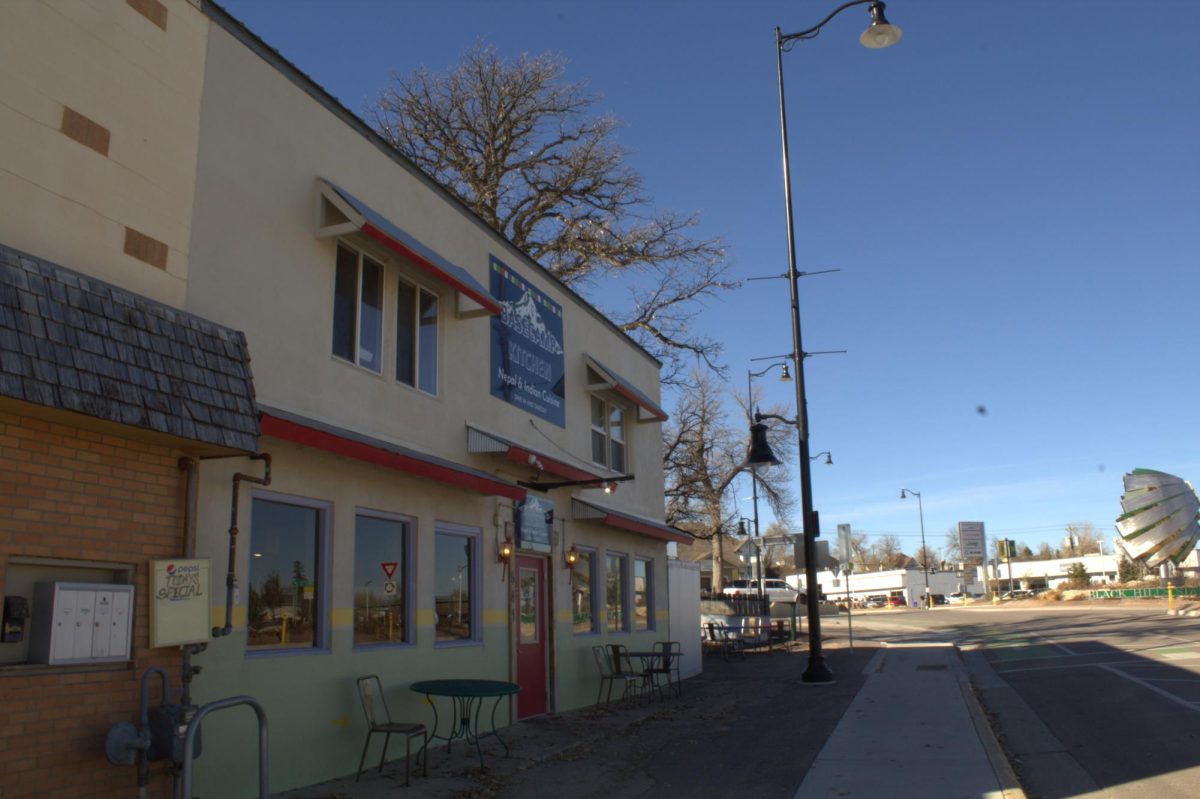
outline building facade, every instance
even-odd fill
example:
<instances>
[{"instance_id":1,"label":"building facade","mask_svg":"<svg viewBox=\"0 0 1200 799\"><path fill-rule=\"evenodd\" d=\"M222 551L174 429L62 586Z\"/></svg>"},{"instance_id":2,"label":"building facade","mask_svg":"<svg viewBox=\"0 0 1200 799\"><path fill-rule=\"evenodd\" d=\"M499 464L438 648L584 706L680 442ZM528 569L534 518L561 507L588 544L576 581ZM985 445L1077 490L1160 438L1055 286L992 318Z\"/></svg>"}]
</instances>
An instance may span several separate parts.
<instances>
[{"instance_id":1,"label":"building facade","mask_svg":"<svg viewBox=\"0 0 1200 799\"><path fill-rule=\"evenodd\" d=\"M6 796L126 796L135 773L104 761L104 737L111 725L137 719L139 685L149 666L165 667L176 702L186 661L200 671L186 685L194 705L247 694L263 705L270 723L270 787L275 792L353 772L365 733L354 679L378 673L395 716L433 721L427 704L407 686L437 676L514 681L522 691L497 714L500 723L591 704L597 681L591 647L617 641L638 648L696 630L671 630L666 545L686 537L663 524L658 361L387 146L363 123L218 6L186 0L142 0L94 6L27 0L0 9L0 42L15 61L0 85L7 145L0 152L0 262L6 266L3 413L6 498L0 514L5 596L39 597L37 582L134 585L130 657L96 664L31 663L28 648L0 644L0 692L13 701L40 685L83 685L95 695L83 728L64 701L27 699L9 719L0 788ZM218 712L208 717L192 781L198 796L242 795L257 785L257 729L249 712ZM174 558L207 564L207 635L166 646L148 596L153 569ZM156 762L145 776L151 795L168 795L168 763ZM48 742L70 723L69 769L59 769L65 751ZM33 624L53 610L34 601Z\"/></svg>"}]
</instances>

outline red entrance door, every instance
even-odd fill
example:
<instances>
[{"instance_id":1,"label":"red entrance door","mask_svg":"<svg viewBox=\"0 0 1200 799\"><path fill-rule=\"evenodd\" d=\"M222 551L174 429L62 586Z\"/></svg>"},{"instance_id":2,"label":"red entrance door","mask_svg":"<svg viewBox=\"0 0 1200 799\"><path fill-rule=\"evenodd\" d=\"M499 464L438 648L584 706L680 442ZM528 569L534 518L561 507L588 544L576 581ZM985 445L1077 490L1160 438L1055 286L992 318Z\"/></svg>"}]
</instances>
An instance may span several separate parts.
<instances>
[{"instance_id":1,"label":"red entrance door","mask_svg":"<svg viewBox=\"0 0 1200 799\"><path fill-rule=\"evenodd\" d=\"M518 639L517 654L517 681L521 688L517 704L517 717L521 719L543 714L547 711L547 647L546 568L544 560L525 556L516 556L518 586L517 611Z\"/></svg>"}]
</instances>

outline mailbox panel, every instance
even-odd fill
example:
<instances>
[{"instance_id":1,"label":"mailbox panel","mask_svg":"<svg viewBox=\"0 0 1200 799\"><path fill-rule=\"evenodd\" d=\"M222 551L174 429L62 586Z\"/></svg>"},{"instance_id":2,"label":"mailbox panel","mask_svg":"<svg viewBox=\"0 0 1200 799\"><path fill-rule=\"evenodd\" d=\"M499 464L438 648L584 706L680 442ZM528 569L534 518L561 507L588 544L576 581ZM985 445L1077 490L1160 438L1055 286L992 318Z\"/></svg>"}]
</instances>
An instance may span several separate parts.
<instances>
[{"instance_id":1,"label":"mailbox panel","mask_svg":"<svg viewBox=\"0 0 1200 799\"><path fill-rule=\"evenodd\" d=\"M35 584L31 623L30 661L35 663L58 664L76 664L126 661L130 658L131 645L133 586L99 583L42 582Z\"/></svg>"}]
</instances>

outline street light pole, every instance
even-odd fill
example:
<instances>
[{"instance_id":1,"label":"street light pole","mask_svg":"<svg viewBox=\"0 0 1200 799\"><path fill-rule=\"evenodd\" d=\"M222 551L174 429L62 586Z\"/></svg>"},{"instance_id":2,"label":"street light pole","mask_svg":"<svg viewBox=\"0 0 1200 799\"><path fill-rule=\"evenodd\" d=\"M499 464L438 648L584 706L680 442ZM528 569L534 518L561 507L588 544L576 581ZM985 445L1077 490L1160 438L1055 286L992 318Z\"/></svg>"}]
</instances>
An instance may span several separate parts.
<instances>
[{"instance_id":1,"label":"street light pole","mask_svg":"<svg viewBox=\"0 0 1200 799\"><path fill-rule=\"evenodd\" d=\"M749 414L753 418L753 411L754 401L752 389L752 378L764 375L772 369L778 366L782 366L781 381L786 382L791 380L786 361L769 365L759 372L747 371L747 382L748 392L747 397ZM757 488L757 473L751 468L754 535L756 539L760 537ZM761 541L756 541L758 581L757 594L760 604L764 598L763 579L761 560Z\"/></svg>"},{"instance_id":2,"label":"street light pole","mask_svg":"<svg viewBox=\"0 0 1200 799\"><path fill-rule=\"evenodd\" d=\"M788 249L788 276L791 307L796 404L796 425L798 433L803 535L809 646L808 666L802 676L803 681L809 683L827 683L833 681L833 674L824 661L820 636L819 591L816 580L816 538L819 534L812 502L808 424L804 374L805 353L802 346L798 296L798 280L789 161L782 59L785 44L815 37L826 23L846 8L870 2L871 25L860 38L862 45L872 48L888 47L900 38L900 30L888 24L883 14L884 3L874 0L853 0L838 7L816 26L800 32L784 35L779 27L775 27L782 153Z\"/></svg>"},{"instance_id":3,"label":"street light pole","mask_svg":"<svg viewBox=\"0 0 1200 799\"><path fill-rule=\"evenodd\" d=\"M918 501L921 530L921 547L922 563L924 574L925 593L924 598L923 605L928 608L931 601L929 586L928 561L928 551L926 547L923 519L923 509L921 493L907 489L901 489L901 499L905 499L907 493L917 497Z\"/></svg>"}]
</instances>

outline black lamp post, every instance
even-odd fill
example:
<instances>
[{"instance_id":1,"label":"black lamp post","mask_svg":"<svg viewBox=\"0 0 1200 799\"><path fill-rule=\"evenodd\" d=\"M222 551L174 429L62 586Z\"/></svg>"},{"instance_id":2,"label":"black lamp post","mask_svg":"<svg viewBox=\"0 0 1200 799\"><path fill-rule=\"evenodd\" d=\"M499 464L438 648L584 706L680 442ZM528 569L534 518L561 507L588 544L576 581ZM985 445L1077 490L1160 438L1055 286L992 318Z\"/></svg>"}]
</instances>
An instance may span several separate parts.
<instances>
[{"instance_id":1,"label":"black lamp post","mask_svg":"<svg viewBox=\"0 0 1200 799\"><path fill-rule=\"evenodd\" d=\"M794 232L782 62L782 52L796 41L814 38L831 19L845 9L870 2L870 25L859 38L863 46L874 49L890 46L900 39L901 29L889 24L884 15L884 3L877 0L853 0L838 7L816 26L800 32L784 35L776 26L777 66L788 248L788 273L793 333L793 348L799 452L809 645L809 661L801 680L808 683L831 683L834 676L824 662L820 638L819 595L816 580L816 538L819 534L811 494L810 455L804 373L805 352L802 347Z\"/></svg>"},{"instance_id":2,"label":"black lamp post","mask_svg":"<svg viewBox=\"0 0 1200 799\"><path fill-rule=\"evenodd\" d=\"M786 361L772 364L760 371L755 372L748 370L747 374L748 398L748 408L752 408L754 401L752 390L752 378L764 375L774 367L782 367L780 382L789 382L791 378ZM757 539L760 535L757 488L757 469L751 468L754 535ZM758 551L758 595L760 602L764 598L763 585L763 579L761 567L761 542L756 542Z\"/></svg>"}]
</instances>

